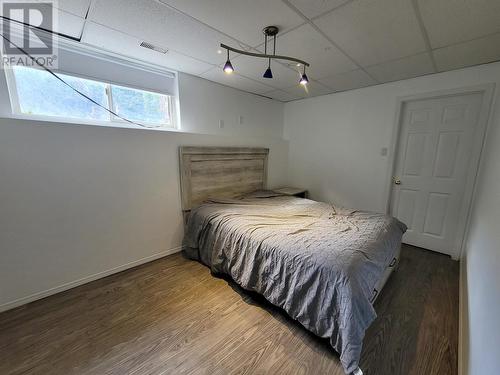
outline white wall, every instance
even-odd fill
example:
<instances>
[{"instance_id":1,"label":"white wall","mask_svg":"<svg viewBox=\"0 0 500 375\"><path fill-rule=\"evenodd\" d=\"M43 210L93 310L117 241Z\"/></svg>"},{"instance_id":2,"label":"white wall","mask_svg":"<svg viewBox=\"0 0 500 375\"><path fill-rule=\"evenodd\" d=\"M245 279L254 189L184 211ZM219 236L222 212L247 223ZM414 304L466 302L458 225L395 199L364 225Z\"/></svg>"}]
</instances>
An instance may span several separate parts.
<instances>
[{"instance_id":1,"label":"white wall","mask_svg":"<svg viewBox=\"0 0 500 375\"><path fill-rule=\"evenodd\" d=\"M230 88L210 81L186 74L180 73L179 82L182 130L191 132L252 137L257 135L268 138L283 138L283 103L278 102ZM224 129L219 129L219 120L224 120ZM242 116L242 124L239 124L239 116Z\"/></svg>"},{"instance_id":2,"label":"white wall","mask_svg":"<svg viewBox=\"0 0 500 375\"><path fill-rule=\"evenodd\" d=\"M460 365L461 375L493 375L500 371L500 358L497 351L500 346L500 130L500 96L497 91L500 84L500 63L485 65L356 90L298 101L285 104L285 139L289 139L289 182L309 189L314 199L336 202L341 205L384 212L387 204L387 181L391 178L390 163L391 154L381 157L380 150L385 147L390 148L393 136L398 97L491 83L496 83L497 93L492 106L492 113L471 218L465 255L461 261L461 336Z\"/></svg>"},{"instance_id":3,"label":"white wall","mask_svg":"<svg viewBox=\"0 0 500 375\"><path fill-rule=\"evenodd\" d=\"M472 213L468 239L466 247L466 255L462 261L462 286L461 301L463 317L462 328L463 348L462 352L463 364L461 374L478 375L494 375L499 373L500 369L500 239L500 108L497 109L492 118L477 186L476 199Z\"/></svg>"},{"instance_id":4,"label":"white wall","mask_svg":"<svg viewBox=\"0 0 500 375\"><path fill-rule=\"evenodd\" d=\"M188 133L40 122L6 119L0 119L0 310L10 308L123 268L179 250L183 236L178 166L178 145L261 146L270 147L269 186L286 184L288 145L281 137L283 122L283 107L281 103L242 92L187 75L181 74L179 78L182 126ZM224 119L227 127L219 129L218 119ZM240 114L244 117L243 126L236 121Z\"/></svg>"},{"instance_id":5,"label":"white wall","mask_svg":"<svg viewBox=\"0 0 500 375\"><path fill-rule=\"evenodd\" d=\"M336 203L340 205L382 212L386 212L387 198L387 181L391 178L390 161L393 155L381 156L381 148L391 148L396 114L398 97L406 96L495 82L500 85L500 63L486 65L407 80L293 102L285 103L285 138L290 141L289 162L289 182L293 185L302 185L310 190L312 198Z\"/></svg>"}]
</instances>

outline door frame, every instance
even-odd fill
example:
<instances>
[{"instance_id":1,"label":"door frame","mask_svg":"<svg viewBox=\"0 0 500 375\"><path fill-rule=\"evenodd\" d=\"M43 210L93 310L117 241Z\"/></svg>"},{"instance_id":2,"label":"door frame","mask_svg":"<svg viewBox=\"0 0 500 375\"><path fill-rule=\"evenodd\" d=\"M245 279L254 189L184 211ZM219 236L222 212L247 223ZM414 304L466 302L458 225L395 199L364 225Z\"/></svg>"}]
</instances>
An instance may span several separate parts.
<instances>
[{"instance_id":1,"label":"door frame","mask_svg":"<svg viewBox=\"0 0 500 375\"><path fill-rule=\"evenodd\" d=\"M403 106L409 102L430 99L454 96L458 96L478 93L482 95L482 99L478 123L478 130L480 134L475 141L472 158L469 165L467 173L467 181L463 199L464 203L461 209L460 217L457 228L458 237L455 243L455 251L451 258L456 260L461 259L467 235L467 229L469 225L472 205L475 197L476 183L479 170L482 159L487 130L491 121L492 103L495 91L495 83L484 84L430 92L398 97L397 102L396 113L390 145L390 150L389 165L387 170L385 194L386 200L386 213L391 214L391 203L393 187L392 178L395 172L396 162L402 123Z\"/></svg>"}]
</instances>

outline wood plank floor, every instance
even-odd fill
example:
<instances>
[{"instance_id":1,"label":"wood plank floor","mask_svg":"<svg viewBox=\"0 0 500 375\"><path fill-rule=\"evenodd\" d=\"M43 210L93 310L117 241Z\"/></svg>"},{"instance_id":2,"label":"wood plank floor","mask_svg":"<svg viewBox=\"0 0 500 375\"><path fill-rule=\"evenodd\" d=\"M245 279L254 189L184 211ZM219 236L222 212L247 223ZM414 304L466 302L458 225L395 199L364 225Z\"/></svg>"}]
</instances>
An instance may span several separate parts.
<instances>
[{"instance_id":1,"label":"wood plank floor","mask_svg":"<svg viewBox=\"0 0 500 375\"><path fill-rule=\"evenodd\" d=\"M260 297L243 291L227 280L213 277L205 266L176 254L157 261L114 275L4 313L0 314L0 374L256 374L343 374L338 357L323 339L318 339ZM361 364L366 375L431 374L448 375L457 373L458 300L458 263L445 256L404 245L399 270L391 277L376 304L378 317L367 333Z\"/></svg>"}]
</instances>

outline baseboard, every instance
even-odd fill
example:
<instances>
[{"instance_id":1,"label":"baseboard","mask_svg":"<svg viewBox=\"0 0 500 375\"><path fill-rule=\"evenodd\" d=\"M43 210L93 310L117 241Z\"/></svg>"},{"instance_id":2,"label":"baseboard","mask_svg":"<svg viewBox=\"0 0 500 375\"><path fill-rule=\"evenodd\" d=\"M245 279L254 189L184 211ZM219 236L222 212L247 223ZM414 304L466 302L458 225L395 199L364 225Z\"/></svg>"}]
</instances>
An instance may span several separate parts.
<instances>
[{"instance_id":1,"label":"baseboard","mask_svg":"<svg viewBox=\"0 0 500 375\"><path fill-rule=\"evenodd\" d=\"M182 245L174 248L163 251L117 267L91 275L86 277L57 286L44 291L38 292L28 296L5 303L0 306L0 312L12 309L23 305L49 296L87 283L125 270L139 265L153 261L158 259L182 251Z\"/></svg>"}]
</instances>

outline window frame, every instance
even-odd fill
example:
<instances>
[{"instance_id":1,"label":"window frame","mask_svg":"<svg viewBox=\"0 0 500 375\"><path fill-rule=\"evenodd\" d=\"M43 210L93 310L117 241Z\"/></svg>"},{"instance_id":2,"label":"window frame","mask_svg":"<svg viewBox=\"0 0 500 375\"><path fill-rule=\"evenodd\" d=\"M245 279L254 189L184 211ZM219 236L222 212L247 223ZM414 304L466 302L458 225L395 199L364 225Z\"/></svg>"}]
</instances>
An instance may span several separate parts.
<instances>
[{"instance_id":1,"label":"window frame","mask_svg":"<svg viewBox=\"0 0 500 375\"><path fill-rule=\"evenodd\" d=\"M111 86L116 86L166 96L168 99L169 114L170 122L161 124L138 121L132 121L135 123L130 123L108 112L109 120L98 120L74 117L57 116L34 114L26 114L21 111L19 96L15 74L13 67L4 67L11 109L13 118L20 119L52 122L103 126L112 127L121 127L138 129L178 131L177 116L175 104L176 103L175 96L154 90L146 89L132 85L126 85L121 83L106 81L102 81L92 77L62 70L53 70L54 73L97 82L105 85L105 90L109 108L113 112L115 107L112 98L112 93ZM36 69L42 71L44 69L33 67L26 67L29 69Z\"/></svg>"},{"instance_id":2,"label":"window frame","mask_svg":"<svg viewBox=\"0 0 500 375\"><path fill-rule=\"evenodd\" d=\"M168 103L170 123L172 125L165 125L157 126L157 123L147 123L139 121L133 121L150 126L154 128L159 128L176 129L175 122L175 112L173 107L174 103L173 96L156 92L157 91L146 90L139 88L129 86L125 86L121 84L108 83L106 86L106 92L108 99L108 103L109 107L113 112L118 114L115 104L113 100L112 86L121 87L150 93L162 95L167 97ZM111 118L110 122L122 123L126 123L128 122L119 117L109 112Z\"/></svg>"}]
</instances>

